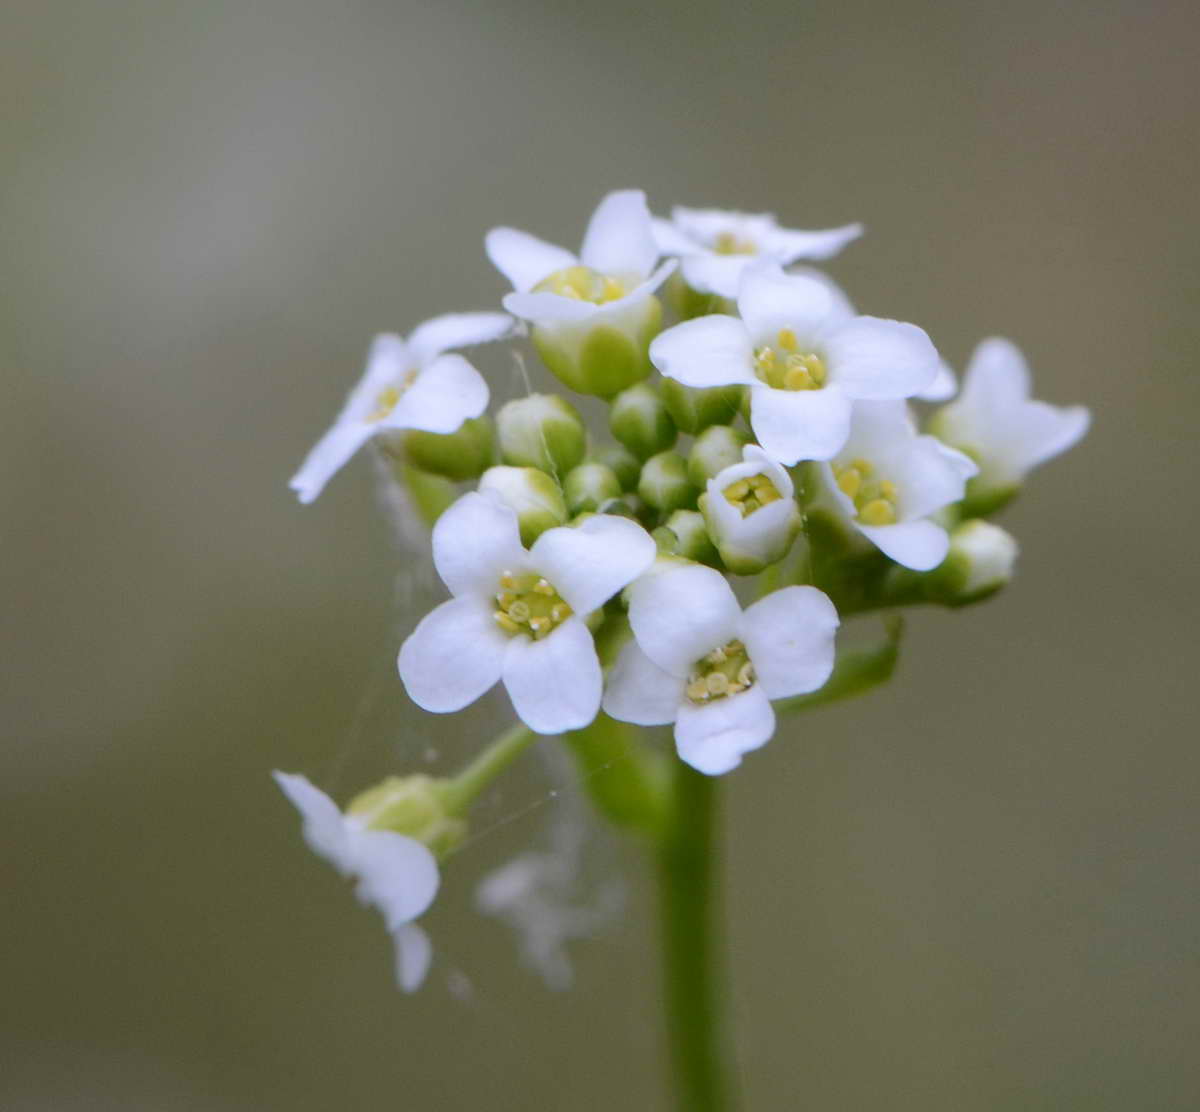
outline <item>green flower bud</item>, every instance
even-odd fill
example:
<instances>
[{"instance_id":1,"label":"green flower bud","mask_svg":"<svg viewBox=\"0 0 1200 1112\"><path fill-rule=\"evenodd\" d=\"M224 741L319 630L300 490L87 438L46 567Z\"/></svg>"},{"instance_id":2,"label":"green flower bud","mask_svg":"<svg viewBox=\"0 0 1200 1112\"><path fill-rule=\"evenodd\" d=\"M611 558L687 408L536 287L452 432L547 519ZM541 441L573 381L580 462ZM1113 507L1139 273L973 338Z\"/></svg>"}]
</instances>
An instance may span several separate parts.
<instances>
[{"instance_id":1,"label":"green flower bud","mask_svg":"<svg viewBox=\"0 0 1200 1112\"><path fill-rule=\"evenodd\" d=\"M696 317L713 314L731 314L737 312L733 303L717 295L699 291L688 285L681 272L677 271L668 280L664 291L671 306L682 320L688 320Z\"/></svg>"},{"instance_id":2,"label":"green flower bud","mask_svg":"<svg viewBox=\"0 0 1200 1112\"><path fill-rule=\"evenodd\" d=\"M640 461L620 445L613 444L605 446L595 454L596 461L610 468L616 476L621 486L622 491L632 492L636 489L641 469Z\"/></svg>"},{"instance_id":3,"label":"green flower bud","mask_svg":"<svg viewBox=\"0 0 1200 1112\"><path fill-rule=\"evenodd\" d=\"M660 389L662 399L679 430L694 436L711 426L728 424L736 417L744 390L738 385L700 389L688 387L673 379L663 378Z\"/></svg>"},{"instance_id":4,"label":"green flower bud","mask_svg":"<svg viewBox=\"0 0 1200 1112\"><path fill-rule=\"evenodd\" d=\"M718 554L709 535L703 515L695 510L680 509L673 512L667 520L664 527L670 532L674 539L674 543L670 550L674 554L696 562L710 564L715 563Z\"/></svg>"},{"instance_id":5,"label":"green flower bud","mask_svg":"<svg viewBox=\"0 0 1200 1112\"><path fill-rule=\"evenodd\" d=\"M697 490L688 479L686 463L677 452L668 450L653 456L643 465L638 485L638 494L649 506L664 513L695 505Z\"/></svg>"},{"instance_id":6,"label":"green flower bud","mask_svg":"<svg viewBox=\"0 0 1200 1112\"><path fill-rule=\"evenodd\" d=\"M1011 581L1018 550L1017 541L1002 527L974 518L958 526L951 534L949 552L944 562L932 573L937 599L951 605L964 605L981 600L995 593Z\"/></svg>"},{"instance_id":7,"label":"green flower bud","mask_svg":"<svg viewBox=\"0 0 1200 1112\"><path fill-rule=\"evenodd\" d=\"M501 458L507 465L533 467L562 476L582 460L586 449L586 431L578 411L565 399L557 395L533 394L507 403L498 411L496 422Z\"/></svg>"},{"instance_id":8,"label":"green flower bud","mask_svg":"<svg viewBox=\"0 0 1200 1112\"><path fill-rule=\"evenodd\" d=\"M677 434L676 428L662 400L652 387L643 383L627 388L613 399L608 422L613 435L635 456L644 460L671 447L675 442Z\"/></svg>"},{"instance_id":9,"label":"green flower bud","mask_svg":"<svg viewBox=\"0 0 1200 1112\"><path fill-rule=\"evenodd\" d=\"M466 420L461 427L453 433L441 434L412 430L382 438L386 450L393 454L399 454L410 463L421 470L458 481L476 478L492 463L493 453L492 423L487 416Z\"/></svg>"},{"instance_id":10,"label":"green flower bud","mask_svg":"<svg viewBox=\"0 0 1200 1112\"><path fill-rule=\"evenodd\" d=\"M563 479L563 491L569 514L574 515L588 511L596 511L604 504L621 496L621 485L613 471L602 463L585 462L571 470Z\"/></svg>"},{"instance_id":11,"label":"green flower bud","mask_svg":"<svg viewBox=\"0 0 1200 1112\"><path fill-rule=\"evenodd\" d=\"M704 430L694 441L688 462L688 476L694 487L703 488L709 478L714 477L726 468L742 462L744 446L752 441L746 433L727 425L714 425Z\"/></svg>"},{"instance_id":12,"label":"green flower bud","mask_svg":"<svg viewBox=\"0 0 1200 1112\"><path fill-rule=\"evenodd\" d=\"M561 491L554 479L539 469L497 466L486 470L479 481L479 491L495 493L517 513L522 543L528 547L547 529L565 524L568 518L565 502Z\"/></svg>"},{"instance_id":13,"label":"green flower bud","mask_svg":"<svg viewBox=\"0 0 1200 1112\"><path fill-rule=\"evenodd\" d=\"M647 377L651 370L648 354L649 343L661 330L662 309L657 297L649 296L615 313L605 314L597 321L534 326L531 339L543 362L565 385L581 393L608 398Z\"/></svg>"},{"instance_id":14,"label":"green flower bud","mask_svg":"<svg viewBox=\"0 0 1200 1112\"><path fill-rule=\"evenodd\" d=\"M405 777L389 777L357 796L346 809L346 814L362 820L369 829L394 831L422 842L440 859L461 845L467 833L467 821L451 813L447 805L445 789L447 782L421 773Z\"/></svg>"}]
</instances>

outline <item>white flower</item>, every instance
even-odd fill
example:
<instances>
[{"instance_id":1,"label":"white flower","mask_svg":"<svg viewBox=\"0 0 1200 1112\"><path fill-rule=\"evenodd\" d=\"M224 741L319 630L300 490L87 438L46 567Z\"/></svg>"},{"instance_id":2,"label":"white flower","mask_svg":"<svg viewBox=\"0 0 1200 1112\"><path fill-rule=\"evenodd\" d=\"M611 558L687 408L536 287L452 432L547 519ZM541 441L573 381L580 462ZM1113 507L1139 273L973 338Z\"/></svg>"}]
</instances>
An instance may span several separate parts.
<instances>
[{"instance_id":1,"label":"white flower","mask_svg":"<svg viewBox=\"0 0 1200 1112\"><path fill-rule=\"evenodd\" d=\"M934 379L929 386L912 396L920 401L933 402L946 401L954 396L957 389L957 381L953 371L948 364L943 361L939 361L938 369Z\"/></svg>"},{"instance_id":2,"label":"white flower","mask_svg":"<svg viewBox=\"0 0 1200 1112\"><path fill-rule=\"evenodd\" d=\"M505 308L515 315L541 325L590 322L618 316L652 294L676 266L672 261L653 269L660 253L654 238L644 192L637 190L614 191L603 198L591 217L579 255L508 226L491 229L484 241L489 260L510 280L515 290L504 298Z\"/></svg>"},{"instance_id":3,"label":"white flower","mask_svg":"<svg viewBox=\"0 0 1200 1112\"><path fill-rule=\"evenodd\" d=\"M708 480L700 505L710 535L728 569L739 575L754 574L785 556L802 524L799 508L793 498L794 486L788 472L756 445L747 445L743 450L743 462L729 466Z\"/></svg>"},{"instance_id":4,"label":"white flower","mask_svg":"<svg viewBox=\"0 0 1200 1112\"><path fill-rule=\"evenodd\" d=\"M938 510L963 499L966 482L978 470L972 460L930 435L919 435L904 402L860 402L855 404L849 439L833 460L820 466L827 489L839 515L895 562L917 571L927 571L939 565L948 553L949 541L945 528L929 519Z\"/></svg>"},{"instance_id":5,"label":"white flower","mask_svg":"<svg viewBox=\"0 0 1200 1112\"><path fill-rule=\"evenodd\" d=\"M512 331L513 320L502 312L473 312L437 316L418 326L406 340L395 334L379 334L371 346L364 375L349 395L335 423L310 452L289 484L303 504L312 502L335 473L375 434L410 429L442 434L455 432L465 420L480 416L490 399L487 384L477 370L464 358L447 351L497 339Z\"/></svg>"},{"instance_id":6,"label":"white flower","mask_svg":"<svg viewBox=\"0 0 1200 1112\"><path fill-rule=\"evenodd\" d=\"M536 733L555 734L588 726L600 708L602 678L594 642L584 619L653 563L657 548L647 533L635 522L614 516L592 516L576 527L554 527L543 532L528 551L521 545L516 513L495 497L471 491L448 509L435 524L432 540L435 568L454 596L425 617L399 651L398 670L411 698L424 709L439 713L458 711L502 680L518 715Z\"/></svg>"},{"instance_id":7,"label":"white flower","mask_svg":"<svg viewBox=\"0 0 1200 1112\"><path fill-rule=\"evenodd\" d=\"M301 775L274 772L278 785L302 816L304 838L314 852L329 862L340 874L357 878L356 894L362 903L374 906L381 912L395 945L397 981L405 991L414 991L425 978L433 952L426 933L412 921L429 908L439 888L439 871L433 854L423 843L394 831L370 829L361 817L343 814L333 801Z\"/></svg>"},{"instance_id":8,"label":"white flower","mask_svg":"<svg viewBox=\"0 0 1200 1112\"><path fill-rule=\"evenodd\" d=\"M684 322L662 333L651 343L650 358L662 373L694 388L741 384L750 387L751 423L756 439L769 456L789 467L801 460L828 460L842 448L849 431L851 407L856 399L903 399L929 386L937 372L939 356L924 331L913 325L866 316L846 317L827 284L805 275L786 275L774 264L757 264L744 270L737 302L740 318L713 314Z\"/></svg>"},{"instance_id":9,"label":"white flower","mask_svg":"<svg viewBox=\"0 0 1200 1112\"><path fill-rule=\"evenodd\" d=\"M1029 470L1074 446L1085 434L1090 424L1090 412L1082 406L1060 407L1030 399L1031 385L1029 368L1018 347L1003 338L989 338L980 343L971 357L958 398L935 415L930 426L943 441L970 454L979 463L981 483L992 489L1018 486Z\"/></svg>"},{"instance_id":10,"label":"white flower","mask_svg":"<svg viewBox=\"0 0 1200 1112\"><path fill-rule=\"evenodd\" d=\"M754 260L765 260L786 266L799 260L824 260L836 255L848 244L863 234L863 226L857 223L826 230L809 231L780 228L772 214L749 214L732 211L693 209L677 206L672 209L671 220L654 219L654 232L661 254L680 258L682 276L693 289L731 299L737 296L740 278L745 267Z\"/></svg>"},{"instance_id":11,"label":"white flower","mask_svg":"<svg viewBox=\"0 0 1200 1112\"><path fill-rule=\"evenodd\" d=\"M827 681L834 663L834 635L839 623L833 604L816 587L794 586L775 591L743 611L723 575L699 564L666 570L638 580L629 591L629 619L635 637L623 647L609 675L603 707L612 717L640 725L673 724L679 757L706 775L722 774L739 765L742 754L766 744L775 731L775 716L769 700L815 691Z\"/></svg>"}]
</instances>

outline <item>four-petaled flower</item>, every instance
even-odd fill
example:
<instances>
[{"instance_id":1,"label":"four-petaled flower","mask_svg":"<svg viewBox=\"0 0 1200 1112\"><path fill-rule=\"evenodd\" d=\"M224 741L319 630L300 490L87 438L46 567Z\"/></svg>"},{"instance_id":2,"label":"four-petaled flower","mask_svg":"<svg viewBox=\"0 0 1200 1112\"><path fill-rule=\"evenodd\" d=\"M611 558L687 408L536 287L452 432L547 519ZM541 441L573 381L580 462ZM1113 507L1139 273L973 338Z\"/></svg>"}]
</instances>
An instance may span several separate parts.
<instances>
[{"instance_id":1,"label":"four-petaled flower","mask_svg":"<svg viewBox=\"0 0 1200 1112\"><path fill-rule=\"evenodd\" d=\"M725 577L713 569L693 564L641 577L629 591L629 619L634 636L622 649L609 675L603 706L612 717L640 725L673 724L678 756L698 770L714 776L738 766L742 755L765 744L775 732L775 715L770 701L817 690L827 681L834 663L834 637L839 621L834 605L822 592L810 586L792 586L776 591L743 611Z\"/></svg>"},{"instance_id":2,"label":"four-petaled flower","mask_svg":"<svg viewBox=\"0 0 1200 1112\"><path fill-rule=\"evenodd\" d=\"M466 420L482 415L490 399L487 384L477 370L463 357L448 351L498 339L511 332L514 323L508 315L496 312L447 313L418 325L406 340L395 334L379 334L371 346L364 375L349 395L333 426L314 446L289 484L303 504L313 501L336 472L370 439L378 434L410 429L442 434L455 432Z\"/></svg>"},{"instance_id":3,"label":"four-petaled flower","mask_svg":"<svg viewBox=\"0 0 1200 1112\"><path fill-rule=\"evenodd\" d=\"M432 534L434 564L453 597L426 616L403 644L398 659L399 672L411 698L426 710L440 713L460 710L502 680L518 715L535 733L554 734L584 727L593 721L601 702L602 675L592 635L584 619L643 572L655 560L656 544L639 525L623 517L596 515L576 526L548 528L528 550L521 545L517 514L502 501L476 491L463 496L438 519Z\"/></svg>"},{"instance_id":4,"label":"four-petaled flower","mask_svg":"<svg viewBox=\"0 0 1200 1112\"><path fill-rule=\"evenodd\" d=\"M427 934L412 921L429 909L441 882L434 854L420 841L393 831L370 828L363 817L344 814L331 799L302 776L275 771L273 778L303 818L303 834L310 848L343 875L357 878L356 894L361 902L378 908L395 944L397 981L405 991L414 991L424 979L433 953Z\"/></svg>"},{"instance_id":5,"label":"four-petaled flower","mask_svg":"<svg viewBox=\"0 0 1200 1112\"><path fill-rule=\"evenodd\" d=\"M741 276L747 265L756 260L764 260L786 266L800 260L825 260L837 254L848 244L862 235L864 227L857 223L824 230L793 230L779 227L774 215L676 207L671 210L671 220L656 218L652 226L661 254L679 258L682 277L695 290L731 299L737 296Z\"/></svg>"},{"instance_id":6,"label":"four-petaled flower","mask_svg":"<svg viewBox=\"0 0 1200 1112\"><path fill-rule=\"evenodd\" d=\"M775 460L790 467L801 460L829 460L846 443L853 404L862 399L902 399L930 386L938 372L939 356L924 331L914 325L866 316L845 316L826 283L805 275L785 275L777 265L757 264L743 271L737 302L740 318L715 314L684 322L660 334L650 345L650 358L662 373L694 388L741 384L750 387L750 422L759 444Z\"/></svg>"},{"instance_id":7,"label":"four-petaled flower","mask_svg":"<svg viewBox=\"0 0 1200 1112\"><path fill-rule=\"evenodd\" d=\"M963 499L966 483L977 471L974 461L930 435L919 435L905 402L856 402L848 441L832 461L819 465L828 497L839 515L895 562L919 572L937 567L947 555L949 540L946 528L929 518L940 509Z\"/></svg>"},{"instance_id":8,"label":"four-petaled flower","mask_svg":"<svg viewBox=\"0 0 1200 1112\"><path fill-rule=\"evenodd\" d=\"M1002 338L988 338L978 345L967 367L960 395L934 415L930 426L939 438L971 455L978 463L980 472L977 484L997 492L1016 488L1031 469L1074 446L1086 433L1090 423L1090 412L1083 406L1059 407L1031 399L1031 377L1027 363L1017 346Z\"/></svg>"}]
</instances>

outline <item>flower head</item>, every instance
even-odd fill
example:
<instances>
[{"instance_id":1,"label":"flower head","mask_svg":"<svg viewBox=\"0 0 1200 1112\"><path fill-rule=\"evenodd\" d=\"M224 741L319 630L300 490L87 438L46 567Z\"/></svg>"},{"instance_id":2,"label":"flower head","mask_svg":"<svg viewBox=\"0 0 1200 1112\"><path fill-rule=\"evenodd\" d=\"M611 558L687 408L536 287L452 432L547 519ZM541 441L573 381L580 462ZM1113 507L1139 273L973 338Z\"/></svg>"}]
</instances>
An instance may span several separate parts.
<instances>
[{"instance_id":1,"label":"flower head","mask_svg":"<svg viewBox=\"0 0 1200 1112\"><path fill-rule=\"evenodd\" d=\"M342 812L335 803L301 775L274 772L276 783L302 816L304 838L312 850L331 864L342 875L357 879L356 893L360 901L379 909L395 942L397 983L406 991L414 991L424 979L433 953L426 933L412 922L427 910L436 895L440 880L436 860L430 849L416 839L391 830L371 828L366 817Z\"/></svg>"},{"instance_id":2,"label":"flower head","mask_svg":"<svg viewBox=\"0 0 1200 1112\"><path fill-rule=\"evenodd\" d=\"M584 619L651 565L657 546L641 526L624 518L602 515L589 517L578 526L547 528L528 550L521 543L517 513L496 497L475 492L466 494L443 514L432 531L435 568L454 596L427 615L400 648L399 673L412 699L426 710L442 713L460 710L502 680L519 717L536 733L553 734L588 726L600 708L602 677L594 643Z\"/></svg>"},{"instance_id":3,"label":"flower head","mask_svg":"<svg viewBox=\"0 0 1200 1112\"><path fill-rule=\"evenodd\" d=\"M930 519L939 509L962 500L967 480L977 472L973 461L929 435L919 435L904 402L860 402L855 405L849 437L835 458L821 467L827 491L840 516L896 563L917 571L931 570L943 561L950 546L946 528Z\"/></svg>"},{"instance_id":4,"label":"flower head","mask_svg":"<svg viewBox=\"0 0 1200 1112\"><path fill-rule=\"evenodd\" d=\"M331 477L369 440L376 435L401 430L417 430L442 434L455 432L467 420L481 415L489 402L487 383L469 361L449 350L498 339L511 331L514 322L506 314L491 312L445 314L420 324L406 340L395 334L379 334L372 343L365 372L348 397L335 423L313 448L289 483L303 504L314 501Z\"/></svg>"},{"instance_id":5,"label":"flower head","mask_svg":"<svg viewBox=\"0 0 1200 1112\"><path fill-rule=\"evenodd\" d=\"M926 333L914 325L865 316L847 316L828 285L808 275L785 275L777 265L756 264L743 271L737 302L739 317L713 315L689 320L662 333L651 343L650 358L662 373L694 388L741 384L750 388L751 424L759 444L774 460L789 466L801 460L829 460L842 448L849 432L851 408L856 399L904 399L932 384L940 360Z\"/></svg>"},{"instance_id":6,"label":"flower head","mask_svg":"<svg viewBox=\"0 0 1200 1112\"><path fill-rule=\"evenodd\" d=\"M829 599L814 587L794 586L775 591L743 611L727 581L718 571L697 564L671 567L640 579L629 590L629 620L635 637L623 647L609 675L603 709L613 717L641 725L673 724L679 757L703 773L721 774L739 765L742 754L764 745L775 732L775 717L770 700L814 691L823 685L832 671L838 615Z\"/></svg>"},{"instance_id":7,"label":"flower head","mask_svg":"<svg viewBox=\"0 0 1200 1112\"><path fill-rule=\"evenodd\" d=\"M1090 421L1089 411L1082 406L1058 407L1031 398L1031 378L1028 366L1017 346L1001 337L982 340L970 359L959 396L934 415L930 426L939 438L972 456L979 464L979 479L972 485L997 493L1016 490L1030 470L1072 447L1086 434Z\"/></svg>"},{"instance_id":8,"label":"flower head","mask_svg":"<svg viewBox=\"0 0 1200 1112\"><path fill-rule=\"evenodd\" d=\"M653 230L661 254L679 258L683 279L695 290L731 299L737 296L741 276L746 266L758 259L786 266L800 260L823 260L832 257L863 233L862 225L855 223L832 229L809 231L780 228L772 214L750 214L733 211L694 209L677 206L672 209L670 220L654 219Z\"/></svg>"}]
</instances>

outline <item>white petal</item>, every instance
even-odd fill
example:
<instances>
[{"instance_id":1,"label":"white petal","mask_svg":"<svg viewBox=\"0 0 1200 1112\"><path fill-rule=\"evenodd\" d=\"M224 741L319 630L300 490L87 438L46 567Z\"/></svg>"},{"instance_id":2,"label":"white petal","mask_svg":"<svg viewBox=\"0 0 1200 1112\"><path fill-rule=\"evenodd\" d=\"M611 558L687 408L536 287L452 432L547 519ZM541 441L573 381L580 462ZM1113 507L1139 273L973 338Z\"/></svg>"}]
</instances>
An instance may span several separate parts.
<instances>
[{"instance_id":1,"label":"white petal","mask_svg":"<svg viewBox=\"0 0 1200 1112\"><path fill-rule=\"evenodd\" d=\"M776 591L757 601L745 611L741 626L741 638L753 663L757 683L768 697L774 699L811 692L823 686L832 671L835 655L834 640L839 621L835 607L824 593L811 586L791 586Z\"/></svg>"},{"instance_id":2,"label":"white petal","mask_svg":"<svg viewBox=\"0 0 1200 1112\"><path fill-rule=\"evenodd\" d=\"M720 255L713 253L686 255L681 261L681 272L688 285L694 289L732 300L736 299L744 269L754 261L754 257L747 255Z\"/></svg>"},{"instance_id":3,"label":"white petal","mask_svg":"<svg viewBox=\"0 0 1200 1112\"><path fill-rule=\"evenodd\" d=\"M509 280L517 291L528 291L552 273L576 265L578 261L571 252L522 231L507 227L499 227L488 232L485 238L485 248L489 259Z\"/></svg>"},{"instance_id":4,"label":"white petal","mask_svg":"<svg viewBox=\"0 0 1200 1112\"><path fill-rule=\"evenodd\" d=\"M338 421L318 442L308 454L299 469L289 482L289 487L296 492L301 503L308 504L316 499L332 476L374 435L375 429L371 426L355 421Z\"/></svg>"},{"instance_id":5,"label":"white petal","mask_svg":"<svg viewBox=\"0 0 1200 1112\"><path fill-rule=\"evenodd\" d=\"M753 348L745 326L733 316L710 315L684 322L663 332L652 341L649 350L650 359L660 372L688 386L699 387L760 383L753 371Z\"/></svg>"},{"instance_id":6,"label":"white petal","mask_svg":"<svg viewBox=\"0 0 1200 1112\"><path fill-rule=\"evenodd\" d=\"M1031 376L1027 362L1019 348L1009 340L999 337L990 337L980 342L971 356L965 373L961 398L968 405L984 410L1007 409L1028 398L1031 391Z\"/></svg>"},{"instance_id":7,"label":"white petal","mask_svg":"<svg viewBox=\"0 0 1200 1112\"><path fill-rule=\"evenodd\" d=\"M615 275L628 274L642 276L649 274L660 253L653 234L650 215L644 192L640 190L622 190L610 193L599 203L590 220L580 253L584 265L605 274Z\"/></svg>"},{"instance_id":8,"label":"white petal","mask_svg":"<svg viewBox=\"0 0 1200 1112\"><path fill-rule=\"evenodd\" d=\"M410 387L404 392L390 414L379 423L381 428L414 429L443 434L457 431L465 420L479 416L487 408L489 393L486 382L476 369L461 355L444 353L422 368Z\"/></svg>"},{"instance_id":9,"label":"white petal","mask_svg":"<svg viewBox=\"0 0 1200 1112\"><path fill-rule=\"evenodd\" d=\"M928 387L914 395L920 400L930 402L939 402L948 400L953 397L957 390L957 383L953 370L942 360L932 382Z\"/></svg>"},{"instance_id":10,"label":"white petal","mask_svg":"<svg viewBox=\"0 0 1200 1112\"><path fill-rule=\"evenodd\" d=\"M661 669L641 650L636 640L631 639L623 646L607 676L602 704L605 713L619 720L643 726L663 725L674 721L684 696L685 680Z\"/></svg>"},{"instance_id":11,"label":"white petal","mask_svg":"<svg viewBox=\"0 0 1200 1112\"><path fill-rule=\"evenodd\" d=\"M439 886L439 876L436 860L430 850L419 841L393 831L363 829L354 833L356 868L359 879L356 891L360 900L377 908L383 915L388 930L392 931L423 913L433 901Z\"/></svg>"},{"instance_id":12,"label":"white petal","mask_svg":"<svg viewBox=\"0 0 1200 1112\"><path fill-rule=\"evenodd\" d=\"M1030 401L1024 411L1024 428L1020 443L1010 454L1011 464L1020 475L1073 447L1086 433L1090 425L1090 411L1083 406L1059 407L1039 401Z\"/></svg>"},{"instance_id":13,"label":"white petal","mask_svg":"<svg viewBox=\"0 0 1200 1112\"><path fill-rule=\"evenodd\" d=\"M788 328L795 333L802 347L808 347L823 325L836 318L836 304L827 284L806 275L786 275L777 264L760 262L747 267L743 271L737 299L738 310L754 343L775 343L780 330Z\"/></svg>"},{"instance_id":14,"label":"white petal","mask_svg":"<svg viewBox=\"0 0 1200 1112\"><path fill-rule=\"evenodd\" d=\"M680 758L697 770L708 775L720 775L740 765L742 755L764 745L773 735L775 728L775 715L766 694L756 685L746 691L699 706L686 699L680 707L674 730L677 749Z\"/></svg>"},{"instance_id":15,"label":"white petal","mask_svg":"<svg viewBox=\"0 0 1200 1112\"><path fill-rule=\"evenodd\" d=\"M440 576L453 595L472 594L484 597L497 593L499 577L505 570L520 571L528 565L528 554L521 544L517 514L497 497L475 491L463 495L439 517L432 531L433 561Z\"/></svg>"},{"instance_id":16,"label":"white petal","mask_svg":"<svg viewBox=\"0 0 1200 1112\"><path fill-rule=\"evenodd\" d=\"M788 273L795 276L804 276L823 285L829 294L833 305L833 310L826 325L840 319L845 320L859 315L848 295L828 274L815 268L802 266L794 266L789 269Z\"/></svg>"},{"instance_id":17,"label":"white petal","mask_svg":"<svg viewBox=\"0 0 1200 1112\"><path fill-rule=\"evenodd\" d=\"M353 866L348 835L344 816L336 804L304 776L276 771L272 775L278 785L303 818L303 836L313 852L325 859L344 875L350 872Z\"/></svg>"},{"instance_id":18,"label":"white petal","mask_svg":"<svg viewBox=\"0 0 1200 1112\"><path fill-rule=\"evenodd\" d=\"M494 605L486 599L468 596L450 600L438 606L422 620L401 647L398 659L399 674L411 699L425 710L437 713L457 711L473 702L492 687L500 677L509 638L497 625L493 617Z\"/></svg>"},{"instance_id":19,"label":"white petal","mask_svg":"<svg viewBox=\"0 0 1200 1112\"><path fill-rule=\"evenodd\" d=\"M693 239L670 221L651 215L651 225L656 244L661 255L683 256L704 250L703 245Z\"/></svg>"},{"instance_id":20,"label":"white petal","mask_svg":"<svg viewBox=\"0 0 1200 1112\"><path fill-rule=\"evenodd\" d=\"M791 466L802 460L826 460L831 458L844 446L850 426L851 402L835 383L818 390L784 391L761 386L751 391L751 425L757 439L768 455L784 465Z\"/></svg>"},{"instance_id":21,"label":"white petal","mask_svg":"<svg viewBox=\"0 0 1200 1112\"><path fill-rule=\"evenodd\" d=\"M654 561L657 549L654 541L642 527L632 520L611 515L595 515L576 526L552 528L541 534L530 551L531 563L547 578L576 613L583 616L598 608L648 568Z\"/></svg>"},{"instance_id":22,"label":"white petal","mask_svg":"<svg viewBox=\"0 0 1200 1112\"><path fill-rule=\"evenodd\" d=\"M516 317L539 324L548 324L583 321L598 314L601 307L595 303L546 291L538 292L516 292L505 295L502 302L505 308Z\"/></svg>"},{"instance_id":23,"label":"white petal","mask_svg":"<svg viewBox=\"0 0 1200 1112\"><path fill-rule=\"evenodd\" d=\"M629 593L629 620L642 651L661 668L678 677L686 676L696 661L715 648L735 638L742 610L722 573L701 565L681 567L644 577L635 583Z\"/></svg>"},{"instance_id":24,"label":"white petal","mask_svg":"<svg viewBox=\"0 0 1200 1112\"><path fill-rule=\"evenodd\" d=\"M678 264L675 259L668 259L661 264L641 282L619 299L597 306L598 316L602 318L621 315L632 306L655 292L677 268Z\"/></svg>"},{"instance_id":25,"label":"white petal","mask_svg":"<svg viewBox=\"0 0 1200 1112\"><path fill-rule=\"evenodd\" d=\"M417 924L407 923L397 928L393 933L395 952L395 967L397 983L401 990L408 993L416 991L424 981L432 960L432 945L427 933Z\"/></svg>"},{"instance_id":26,"label":"white petal","mask_svg":"<svg viewBox=\"0 0 1200 1112\"><path fill-rule=\"evenodd\" d=\"M585 727L593 721L600 708L602 688L602 674L591 633L579 617L571 617L539 642L525 636L512 637L503 664L503 680L517 714L532 731L541 734L556 734Z\"/></svg>"},{"instance_id":27,"label":"white petal","mask_svg":"<svg viewBox=\"0 0 1200 1112\"><path fill-rule=\"evenodd\" d=\"M828 330L821 340L829 374L851 397L865 399L892 399L905 398L927 388L937 375L940 359L927 334L916 325L864 316L855 318Z\"/></svg>"},{"instance_id":28,"label":"white petal","mask_svg":"<svg viewBox=\"0 0 1200 1112\"><path fill-rule=\"evenodd\" d=\"M511 333L514 326L512 318L503 313L483 311L445 314L426 321L415 328L408 338L408 345L416 364L423 365L445 351L466 347L499 339Z\"/></svg>"},{"instance_id":29,"label":"white petal","mask_svg":"<svg viewBox=\"0 0 1200 1112\"><path fill-rule=\"evenodd\" d=\"M795 230L775 228L763 234L760 246L763 253L785 265L801 259L824 260L832 257L863 234L864 228L859 222L843 226L822 230Z\"/></svg>"},{"instance_id":30,"label":"white petal","mask_svg":"<svg viewBox=\"0 0 1200 1112\"><path fill-rule=\"evenodd\" d=\"M948 448L934 437L926 435L914 438L898 466L893 466L887 477L897 484L899 492L897 507L901 521L927 517L943 507L962 500L965 493L966 482L977 470L975 463L963 454Z\"/></svg>"},{"instance_id":31,"label":"white petal","mask_svg":"<svg viewBox=\"0 0 1200 1112\"><path fill-rule=\"evenodd\" d=\"M867 526L858 524L857 528L886 555L897 563L916 571L931 570L941 564L948 552L949 540L946 530L927 519L882 526Z\"/></svg>"},{"instance_id":32,"label":"white petal","mask_svg":"<svg viewBox=\"0 0 1200 1112\"><path fill-rule=\"evenodd\" d=\"M708 247L713 247L721 235L727 234L758 247L763 237L775 224L774 217L768 214L753 214L730 210L702 209L675 206L672 210L672 221L684 234Z\"/></svg>"}]
</instances>

